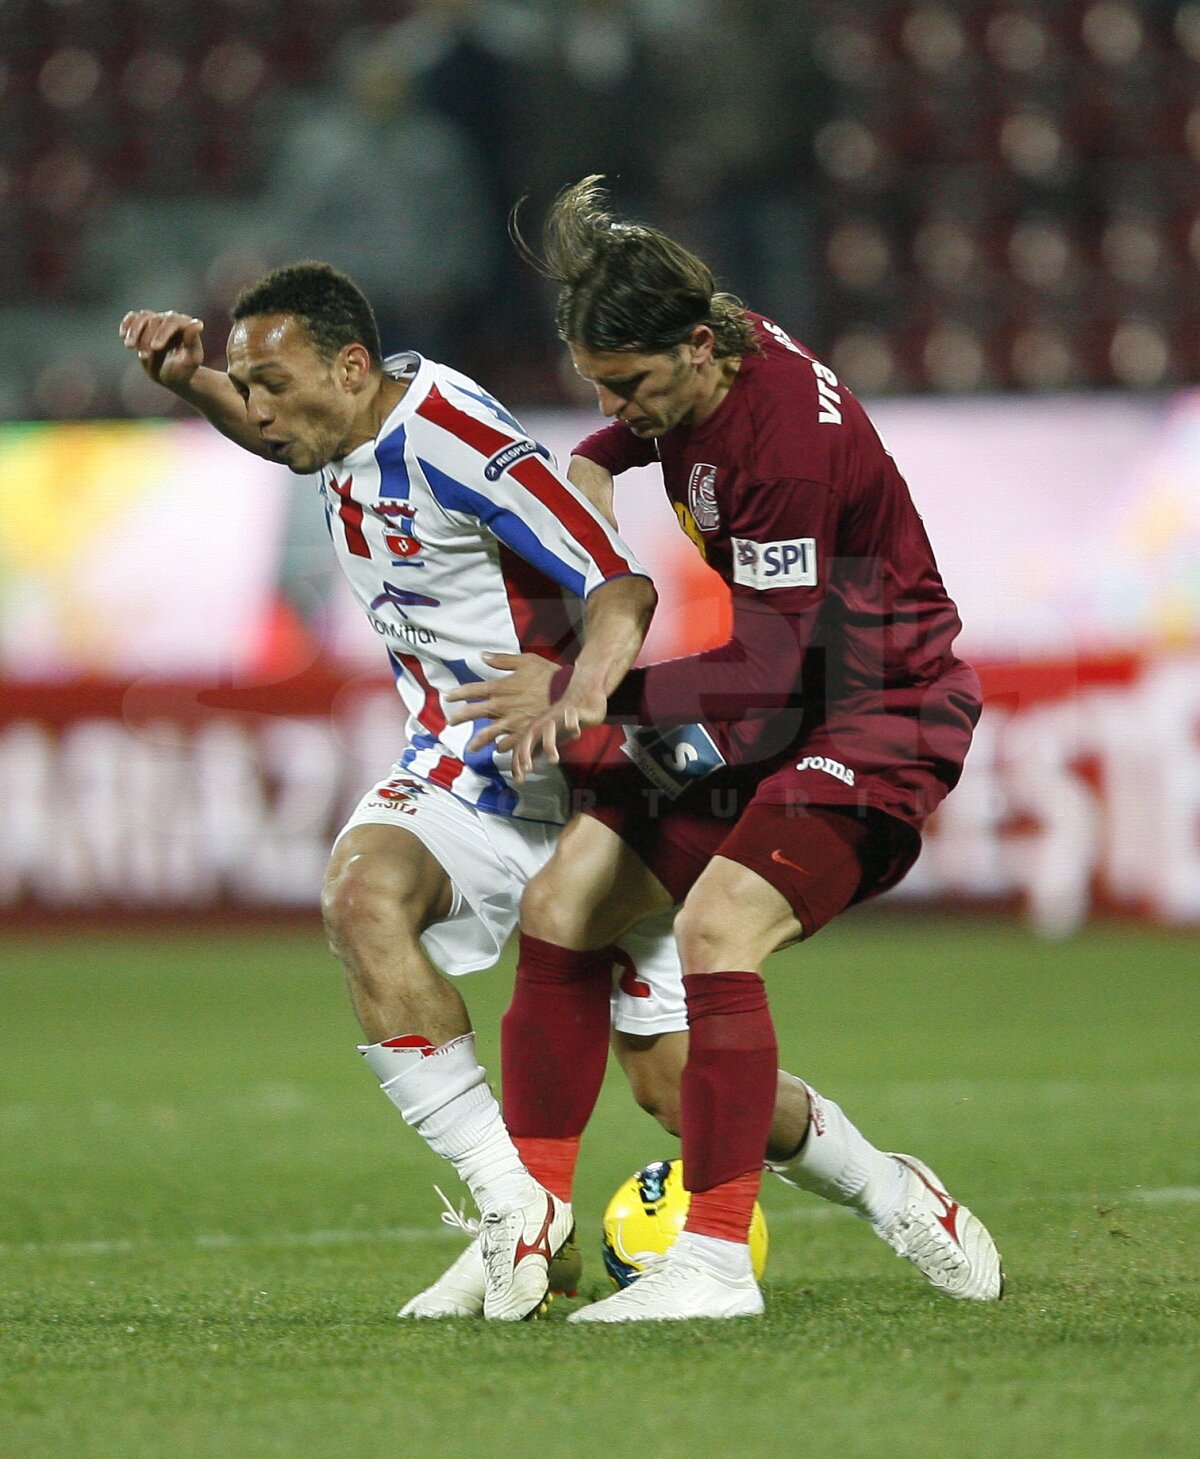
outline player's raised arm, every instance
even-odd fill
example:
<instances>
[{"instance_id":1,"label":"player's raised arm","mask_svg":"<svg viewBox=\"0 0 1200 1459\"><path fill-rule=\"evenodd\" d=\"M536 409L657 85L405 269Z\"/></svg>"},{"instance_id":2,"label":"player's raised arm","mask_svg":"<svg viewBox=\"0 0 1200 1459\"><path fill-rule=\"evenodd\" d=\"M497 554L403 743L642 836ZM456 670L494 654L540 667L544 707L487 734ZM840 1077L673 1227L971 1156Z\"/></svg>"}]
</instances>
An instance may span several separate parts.
<instances>
[{"instance_id":1,"label":"player's raised arm","mask_svg":"<svg viewBox=\"0 0 1200 1459\"><path fill-rule=\"evenodd\" d=\"M125 347L135 352L148 377L188 404L222 433L255 455L270 455L259 434L248 419L244 400L226 373L204 366L203 320L177 311L142 310L129 311L120 322L119 332Z\"/></svg>"}]
</instances>

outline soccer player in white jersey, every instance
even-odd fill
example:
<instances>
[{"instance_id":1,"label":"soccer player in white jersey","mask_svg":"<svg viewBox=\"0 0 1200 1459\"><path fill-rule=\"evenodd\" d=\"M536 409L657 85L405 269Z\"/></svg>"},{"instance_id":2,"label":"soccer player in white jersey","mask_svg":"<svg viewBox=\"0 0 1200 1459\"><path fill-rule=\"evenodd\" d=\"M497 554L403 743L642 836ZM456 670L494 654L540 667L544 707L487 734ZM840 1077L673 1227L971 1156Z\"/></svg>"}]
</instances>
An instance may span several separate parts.
<instances>
[{"instance_id":1,"label":"soccer player in white jersey","mask_svg":"<svg viewBox=\"0 0 1200 1459\"><path fill-rule=\"evenodd\" d=\"M242 293L234 309L225 372L203 366L202 321L176 312L133 310L120 323L121 336L149 374L243 448L317 480L337 558L386 648L399 693L409 711L408 746L390 775L365 796L335 845L322 902L332 945L346 971L350 996L367 1042L359 1049L403 1118L457 1169L482 1212L477 1239L427 1300L414 1299L403 1315L440 1316L481 1310L488 1319L517 1320L536 1315L547 1300L550 1264L574 1237L571 1206L531 1178L508 1133L475 1052L470 1016L456 986L436 970L430 955L455 974L493 964L514 923L520 889L548 857L568 809L567 783L555 766L515 785L506 749L467 750L479 723L452 724L446 691L494 674L509 660L488 650L560 652L574 639L567 598L584 600L582 638L565 714L574 722L595 723L641 645L656 600L653 586L628 549L507 412L472 380L416 354L383 359L371 306L352 281L324 263L301 263L276 270ZM677 964L667 925L632 948L639 975L636 997L613 993L613 1021L636 1041L685 1026Z\"/></svg>"}]
</instances>

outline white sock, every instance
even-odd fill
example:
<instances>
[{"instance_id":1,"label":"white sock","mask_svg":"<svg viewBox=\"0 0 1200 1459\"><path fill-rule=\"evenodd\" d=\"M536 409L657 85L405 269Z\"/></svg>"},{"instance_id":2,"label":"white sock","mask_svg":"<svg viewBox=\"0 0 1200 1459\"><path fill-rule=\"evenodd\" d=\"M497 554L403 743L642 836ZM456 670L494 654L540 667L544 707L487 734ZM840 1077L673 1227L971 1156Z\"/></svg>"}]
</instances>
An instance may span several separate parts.
<instances>
[{"instance_id":1,"label":"white sock","mask_svg":"<svg viewBox=\"0 0 1200 1459\"><path fill-rule=\"evenodd\" d=\"M770 1169L790 1183L840 1205L849 1206L874 1225L880 1225L894 1215L902 1199L906 1183L904 1170L894 1158L871 1145L835 1102L826 1099L806 1084L810 1102L810 1120L806 1137L797 1154L784 1162L768 1162Z\"/></svg>"},{"instance_id":2,"label":"white sock","mask_svg":"<svg viewBox=\"0 0 1200 1459\"><path fill-rule=\"evenodd\" d=\"M484 1215L525 1202L538 1187L526 1170L505 1127L497 1101L476 1058L474 1033L467 1033L431 1051L427 1044L397 1047L394 1043L358 1046L385 1093L403 1117L435 1152L451 1161Z\"/></svg>"},{"instance_id":3,"label":"white sock","mask_svg":"<svg viewBox=\"0 0 1200 1459\"><path fill-rule=\"evenodd\" d=\"M673 1250L689 1257L732 1279L754 1276L749 1248L746 1243L737 1242L696 1233L684 1230L674 1242Z\"/></svg>"}]
</instances>

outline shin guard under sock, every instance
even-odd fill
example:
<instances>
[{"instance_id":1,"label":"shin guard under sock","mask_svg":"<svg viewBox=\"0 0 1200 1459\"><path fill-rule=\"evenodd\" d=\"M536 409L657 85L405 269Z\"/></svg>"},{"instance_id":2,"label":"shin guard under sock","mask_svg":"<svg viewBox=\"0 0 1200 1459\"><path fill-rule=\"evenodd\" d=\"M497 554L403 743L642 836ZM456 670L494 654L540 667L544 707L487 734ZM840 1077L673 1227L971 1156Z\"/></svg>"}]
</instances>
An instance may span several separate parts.
<instances>
[{"instance_id":1,"label":"shin guard under sock","mask_svg":"<svg viewBox=\"0 0 1200 1459\"><path fill-rule=\"evenodd\" d=\"M681 1084L681 1129L684 1178L687 1188L695 1194L762 1169L775 1101L777 1080L777 1044L762 979L754 972L728 971L684 977L690 1028L689 1053Z\"/></svg>"}]
</instances>

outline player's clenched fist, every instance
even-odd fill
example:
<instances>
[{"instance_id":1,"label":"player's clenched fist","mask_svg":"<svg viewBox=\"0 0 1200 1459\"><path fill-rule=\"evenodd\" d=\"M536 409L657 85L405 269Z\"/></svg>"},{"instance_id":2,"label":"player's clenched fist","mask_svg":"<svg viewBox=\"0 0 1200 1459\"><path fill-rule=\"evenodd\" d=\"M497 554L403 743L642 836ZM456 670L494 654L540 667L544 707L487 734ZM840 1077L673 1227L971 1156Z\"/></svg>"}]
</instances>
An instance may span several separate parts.
<instances>
[{"instance_id":1,"label":"player's clenched fist","mask_svg":"<svg viewBox=\"0 0 1200 1459\"><path fill-rule=\"evenodd\" d=\"M126 347L135 351L148 376L156 382L170 389L186 385L204 361L202 334L204 325L202 320L176 311L135 310L125 314L118 330Z\"/></svg>"}]
</instances>

